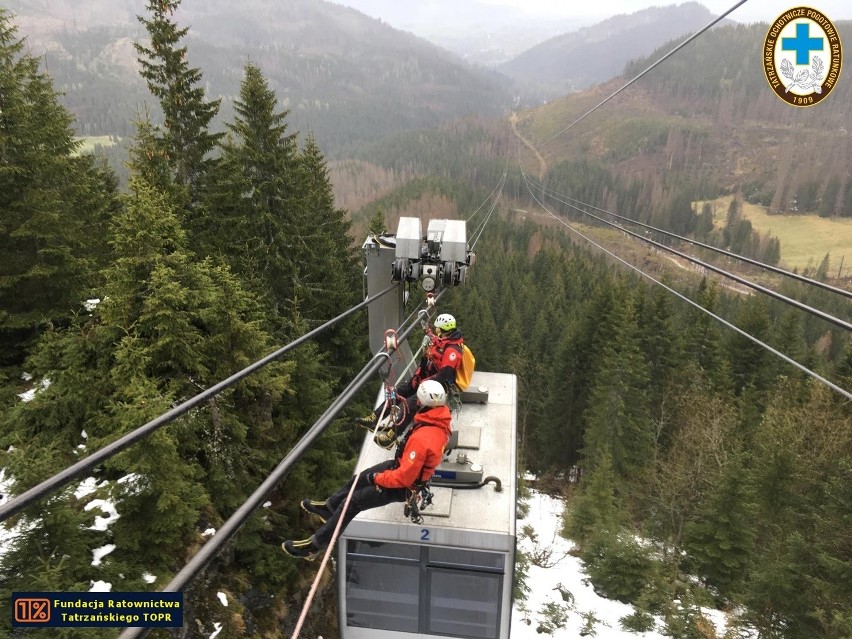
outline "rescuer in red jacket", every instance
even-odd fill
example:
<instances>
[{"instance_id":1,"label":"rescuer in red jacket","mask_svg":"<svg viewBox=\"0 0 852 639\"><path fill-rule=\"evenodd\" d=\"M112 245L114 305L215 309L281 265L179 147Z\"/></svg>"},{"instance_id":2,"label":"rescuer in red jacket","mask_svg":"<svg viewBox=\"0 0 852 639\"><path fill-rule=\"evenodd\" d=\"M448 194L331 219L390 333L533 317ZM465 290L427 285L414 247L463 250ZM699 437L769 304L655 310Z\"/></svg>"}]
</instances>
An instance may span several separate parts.
<instances>
[{"instance_id":1,"label":"rescuer in red jacket","mask_svg":"<svg viewBox=\"0 0 852 639\"><path fill-rule=\"evenodd\" d=\"M448 392L455 385L456 373L462 362L462 351L463 335L457 327L456 319L451 314L441 314L434 321L434 332L429 334L430 341L418 367L410 381L402 384L395 390L399 400L393 408L393 417L386 428L380 428L376 435L376 443L386 448L392 447L397 438L409 424L416 408L415 394L422 381L431 380L440 382ZM373 430L383 409L381 404L376 410L366 417L355 419L356 424L369 430Z\"/></svg>"},{"instance_id":2,"label":"rescuer in red jacket","mask_svg":"<svg viewBox=\"0 0 852 639\"><path fill-rule=\"evenodd\" d=\"M281 545L284 551L294 557L311 560L329 544L338 520L343 517L342 531L356 515L365 510L407 500L409 490L415 489L415 483L429 480L440 463L451 432L451 414L446 404L446 392L439 381L427 380L418 385L416 396L418 408L408 433L399 444L395 458L370 467L352 478L325 501L303 500L300 507L322 519L323 524L311 537L299 541L287 540ZM343 508L353 481L358 481L345 514Z\"/></svg>"}]
</instances>

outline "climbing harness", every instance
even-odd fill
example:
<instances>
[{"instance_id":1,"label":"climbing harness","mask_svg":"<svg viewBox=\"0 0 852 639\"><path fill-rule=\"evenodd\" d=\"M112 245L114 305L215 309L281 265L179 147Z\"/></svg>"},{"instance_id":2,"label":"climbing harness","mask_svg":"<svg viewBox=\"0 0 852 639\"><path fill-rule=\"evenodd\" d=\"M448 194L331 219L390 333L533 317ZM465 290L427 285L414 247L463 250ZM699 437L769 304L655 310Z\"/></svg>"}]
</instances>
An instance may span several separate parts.
<instances>
[{"instance_id":1,"label":"climbing harness","mask_svg":"<svg viewBox=\"0 0 852 639\"><path fill-rule=\"evenodd\" d=\"M404 515L410 519L415 524L420 524L423 522L422 511L432 505L432 501L434 496L430 489L430 485L429 481L423 482L417 481L412 489L408 489L407 498L404 507Z\"/></svg>"}]
</instances>

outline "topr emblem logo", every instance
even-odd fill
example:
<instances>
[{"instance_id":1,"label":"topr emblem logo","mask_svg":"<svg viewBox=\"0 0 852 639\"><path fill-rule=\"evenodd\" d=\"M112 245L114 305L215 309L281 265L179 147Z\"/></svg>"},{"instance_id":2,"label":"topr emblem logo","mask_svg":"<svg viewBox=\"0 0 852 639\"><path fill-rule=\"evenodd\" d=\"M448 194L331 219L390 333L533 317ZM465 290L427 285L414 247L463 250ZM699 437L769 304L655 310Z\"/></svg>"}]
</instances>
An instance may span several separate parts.
<instances>
[{"instance_id":1,"label":"topr emblem logo","mask_svg":"<svg viewBox=\"0 0 852 639\"><path fill-rule=\"evenodd\" d=\"M765 39L763 53L764 71L770 86L778 97L787 103L799 107L813 106L826 98L835 86L840 76L842 61L842 48L839 35L833 23L820 11L807 7L797 7L784 12L771 25Z\"/></svg>"}]
</instances>

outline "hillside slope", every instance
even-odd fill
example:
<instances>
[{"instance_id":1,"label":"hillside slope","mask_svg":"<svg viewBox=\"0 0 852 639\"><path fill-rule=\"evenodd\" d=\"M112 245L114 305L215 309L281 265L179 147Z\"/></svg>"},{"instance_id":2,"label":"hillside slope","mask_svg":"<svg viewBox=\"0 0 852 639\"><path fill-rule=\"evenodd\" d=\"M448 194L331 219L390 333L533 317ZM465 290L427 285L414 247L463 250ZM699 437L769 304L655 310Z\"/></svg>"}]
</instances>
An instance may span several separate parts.
<instances>
[{"instance_id":1,"label":"hillside slope","mask_svg":"<svg viewBox=\"0 0 852 639\"><path fill-rule=\"evenodd\" d=\"M688 2L684 4L650 8L627 15L616 16L598 24L552 38L526 51L498 67L500 71L539 95L550 97L584 89L620 74L629 60L647 55L664 43L698 30L712 20L714 15L702 5L695 2Z\"/></svg>"},{"instance_id":2,"label":"hillside slope","mask_svg":"<svg viewBox=\"0 0 852 639\"><path fill-rule=\"evenodd\" d=\"M474 68L457 57L425 41L351 9L320 0L246 0L235 15L233 4L222 0L185 0L175 17L181 25L191 27L186 41L190 63L200 68L208 85L208 98L224 97L222 119L229 118L228 102L237 94L244 64L249 61L259 65L291 114L290 121L295 129L311 130L328 153L380 137L388 132L432 126L467 113L500 115L509 104L509 91L497 76ZM141 3L109 0L58 0L54 2L11 1L10 6L34 53L44 53L47 67L70 110L77 116L79 132L84 135L130 134L134 116L152 102L136 70L136 55L131 43L146 36L134 16L144 11Z\"/></svg>"},{"instance_id":3,"label":"hillside slope","mask_svg":"<svg viewBox=\"0 0 852 639\"><path fill-rule=\"evenodd\" d=\"M763 76L761 50L767 25L726 26L708 32L564 134L552 137L670 49L667 45L628 66L624 77L520 114L520 130L544 155L551 168L563 160L580 158L602 164L614 173L638 182L649 199L677 183L702 182L717 192L740 192L747 200L769 206L771 212L817 212L826 216L852 216L852 139L847 107L852 101L852 83L841 81L828 99L813 108L796 109L776 98ZM852 23L842 22L837 25L844 42L852 39ZM538 171L538 161L529 156L529 169Z\"/></svg>"}]
</instances>

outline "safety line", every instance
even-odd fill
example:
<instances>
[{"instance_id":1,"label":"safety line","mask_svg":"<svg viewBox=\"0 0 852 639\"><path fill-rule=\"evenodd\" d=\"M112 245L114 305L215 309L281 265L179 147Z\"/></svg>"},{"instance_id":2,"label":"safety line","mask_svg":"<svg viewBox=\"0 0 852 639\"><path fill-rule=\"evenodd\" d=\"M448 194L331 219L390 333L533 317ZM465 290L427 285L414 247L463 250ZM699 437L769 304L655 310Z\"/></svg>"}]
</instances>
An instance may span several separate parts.
<instances>
[{"instance_id":1,"label":"safety line","mask_svg":"<svg viewBox=\"0 0 852 639\"><path fill-rule=\"evenodd\" d=\"M290 351L396 288L397 283L369 298L285 346L218 383L115 441L96 452L70 466L0 506L0 522L20 511L41 497L59 488L111 457L210 398L231 386Z\"/></svg>"},{"instance_id":2,"label":"safety line","mask_svg":"<svg viewBox=\"0 0 852 639\"><path fill-rule=\"evenodd\" d=\"M741 0L737 3L673 49L603 100L556 134L544 141L541 145L545 145L557 138L602 106L611 99L620 93L658 65L698 37L746 2L748 0Z\"/></svg>"},{"instance_id":3,"label":"safety line","mask_svg":"<svg viewBox=\"0 0 852 639\"><path fill-rule=\"evenodd\" d=\"M824 384L847 399L852 401L852 393L844 389L795 361L786 355L766 344L675 290L605 248L570 225L552 212L538 199L528 183L526 183L528 190L533 198L547 213L574 233L613 258L653 282L659 285L671 293L753 342L810 376Z\"/></svg>"},{"instance_id":4,"label":"safety line","mask_svg":"<svg viewBox=\"0 0 852 639\"><path fill-rule=\"evenodd\" d=\"M321 563L304 604L291 639L298 639L300 633L310 607L312 603L320 581L342 528L342 524L353 494L361 474L357 473L354 478L331 538L329 543L326 549Z\"/></svg>"},{"instance_id":5,"label":"safety line","mask_svg":"<svg viewBox=\"0 0 852 639\"><path fill-rule=\"evenodd\" d=\"M848 331L852 331L852 324L836 317L763 286L746 279L687 254L645 237L613 222L604 219L567 202L562 203L605 224L663 250L674 254L760 292L834 324ZM529 181L526 188L532 193Z\"/></svg>"},{"instance_id":6,"label":"safety line","mask_svg":"<svg viewBox=\"0 0 852 639\"><path fill-rule=\"evenodd\" d=\"M560 193L548 187L533 178L528 178L534 186L547 195L565 204L570 204L559 197L563 197L571 202L605 213L619 219L659 233L745 262L823 289L852 299L852 291L839 288L817 280L812 279L784 269L771 265L695 240L625 217L611 211L597 207Z\"/></svg>"}]
</instances>

